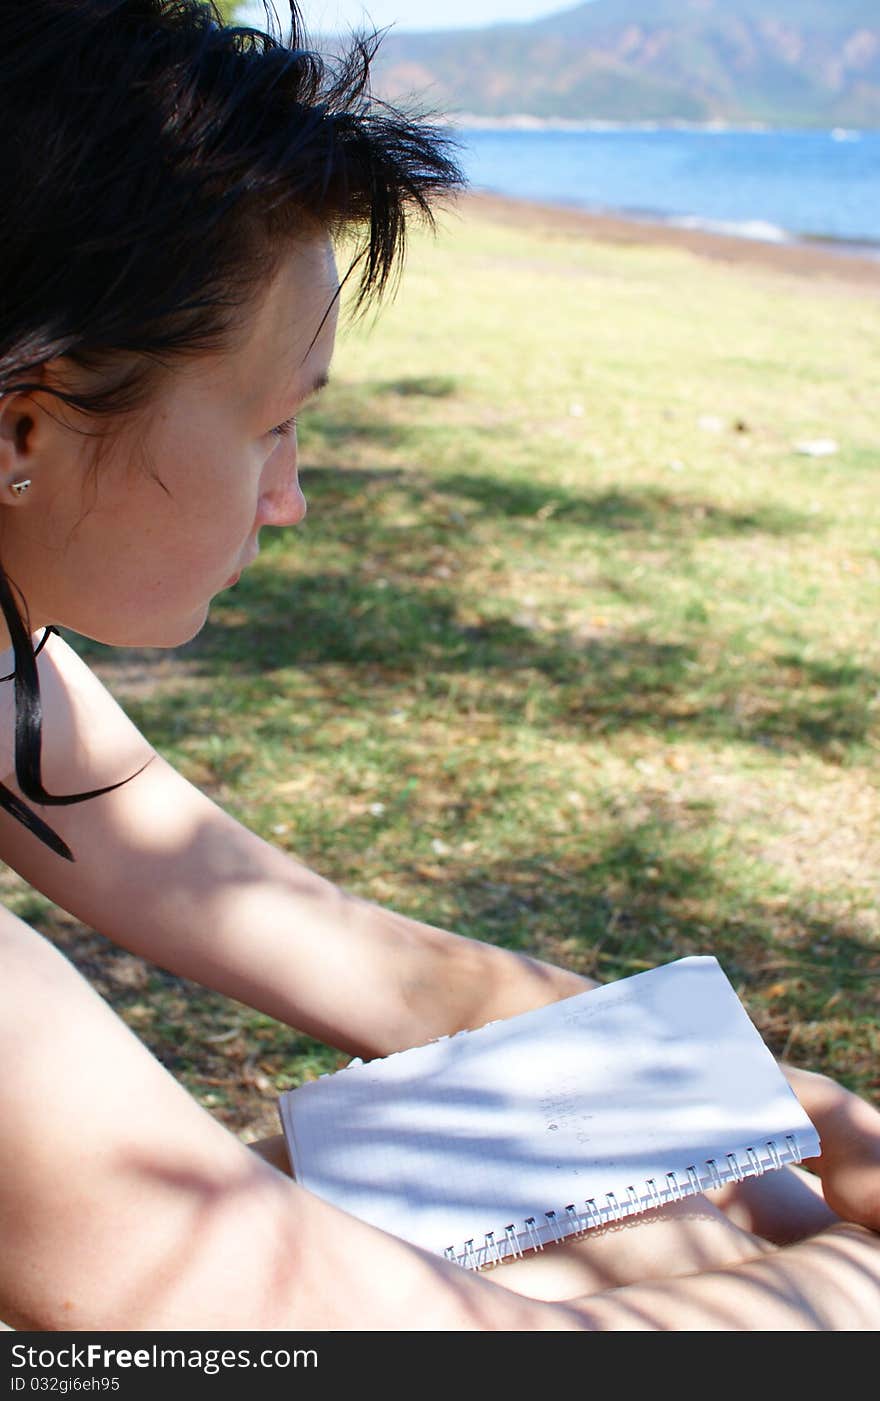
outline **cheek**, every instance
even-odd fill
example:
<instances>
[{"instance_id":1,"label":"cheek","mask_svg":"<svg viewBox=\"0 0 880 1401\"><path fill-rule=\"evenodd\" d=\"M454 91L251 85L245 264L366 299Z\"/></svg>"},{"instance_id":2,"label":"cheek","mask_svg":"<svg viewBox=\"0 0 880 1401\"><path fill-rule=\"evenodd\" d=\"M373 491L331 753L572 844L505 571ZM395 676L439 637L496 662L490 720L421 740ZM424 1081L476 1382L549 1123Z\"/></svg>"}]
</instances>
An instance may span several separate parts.
<instances>
[{"instance_id":1,"label":"cheek","mask_svg":"<svg viewBox=\"0 0 880 1401\"><path fill-rule=\"evenodd\" d=\"M253 531L259 507L261 478L265 454L248 451L231 452L228 444L217 442L210 451L201 450L173 480L167 480L168 493L160 492L161 500L153 496L151 513L152 533L160 549L179 548L181 541L188 541L191 556L203 556L240 545Z\"/></svg>"},{"instance_id":2,"label":"cheek","mask_svg":"<svg viewBox=\"0 0 880 1401\"><path fill-rule=\"evenodd\" d=\"M245 440L216 414L210 431L195 431L191 423L159 423L142 452L119 460L100 481L91 521L90 544L116 572L152 593L189 586L197 593L220 586L239 564L257 527L262 485L269 475L268 461L273 454L265 442L251 438Z\"/></svg>"}]
</instances>

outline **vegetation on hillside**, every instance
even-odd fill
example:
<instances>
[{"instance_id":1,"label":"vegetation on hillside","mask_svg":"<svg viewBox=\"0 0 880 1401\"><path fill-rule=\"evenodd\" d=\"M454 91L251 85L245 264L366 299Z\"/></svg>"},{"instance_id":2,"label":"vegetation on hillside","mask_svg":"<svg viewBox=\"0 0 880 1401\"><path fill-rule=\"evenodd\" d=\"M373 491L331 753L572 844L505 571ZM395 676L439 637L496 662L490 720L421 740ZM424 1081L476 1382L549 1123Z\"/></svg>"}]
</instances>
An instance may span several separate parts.
<instances>
[{"instance_id":1,"label":"vegetation on hillside","mask_svg":"<svg viewBox=\"0 0 880 1401\"><path fill-rule=\"evenodd\" d=\"M787 0L594 0L533 23L494 26L486 30L416 34L391 32L384 41L377 71L381 90L393 96L417 91L445 112L500 117L526 113L539 118L756 122L777 125L880 127L880 29L875 1Z\"/></svg>"}]
</instances>

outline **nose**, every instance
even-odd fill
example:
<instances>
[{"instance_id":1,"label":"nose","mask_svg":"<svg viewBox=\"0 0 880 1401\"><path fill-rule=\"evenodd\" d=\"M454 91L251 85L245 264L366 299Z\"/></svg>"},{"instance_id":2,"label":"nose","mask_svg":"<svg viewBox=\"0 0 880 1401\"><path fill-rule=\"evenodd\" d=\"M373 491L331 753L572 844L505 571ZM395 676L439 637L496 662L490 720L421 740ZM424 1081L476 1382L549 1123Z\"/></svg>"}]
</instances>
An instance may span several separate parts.
<instances>
[{"instance_id":1,"label":"nose","mask_svg":"<svg viewBox=\"0 0 880 1401\"><path fill-rule=\"evenodd\" d=\"M281 527L299 524L305 517L307 512L307 504L295 472L292 479L281 487L264 492L260 499L260 524Z\"/></svg>"},{"instance_id":2,"label":"nose","mask_svg":"<svg viewBox=\"0 0 880 1401\"><path fill-rule=\"evenodd\" d=\"M307 504L298 479L296 441L291 442L285 443L283 453L279 450L272 456L278 459L271 479L265 483L260 495L259 518L261 525L282 526L296 525L304 519L307 511Z\"/></svg>"}]
</instances>

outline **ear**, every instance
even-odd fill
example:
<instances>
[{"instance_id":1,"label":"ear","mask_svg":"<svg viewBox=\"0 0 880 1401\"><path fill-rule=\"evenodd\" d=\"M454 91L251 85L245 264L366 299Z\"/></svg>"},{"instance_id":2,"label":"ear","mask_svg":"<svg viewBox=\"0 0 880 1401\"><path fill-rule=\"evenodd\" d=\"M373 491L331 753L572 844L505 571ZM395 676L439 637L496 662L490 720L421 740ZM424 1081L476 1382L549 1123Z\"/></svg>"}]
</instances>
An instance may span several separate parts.
<instances>
[{"instance_id":1,"label":"ear","mask_svg":"<svg viewBox=\"0 0 880 1401\"><path fill-rule=\"evenodd\" d=\"M41 409L27 393L11 393L0 397L0 505L20 507L26 504L33 491L34 480L38 474L36 468L38 425L42 417Z\"/></svg>"}]
</instances>

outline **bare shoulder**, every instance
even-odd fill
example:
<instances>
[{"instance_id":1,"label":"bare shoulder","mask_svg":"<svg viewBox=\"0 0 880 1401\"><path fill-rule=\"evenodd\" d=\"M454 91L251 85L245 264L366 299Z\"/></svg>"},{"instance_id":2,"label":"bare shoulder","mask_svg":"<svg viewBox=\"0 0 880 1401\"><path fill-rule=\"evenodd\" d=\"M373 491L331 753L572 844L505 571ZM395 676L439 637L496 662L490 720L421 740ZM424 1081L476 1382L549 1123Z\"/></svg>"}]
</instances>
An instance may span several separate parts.
<instances>
[{"instance_id":1,"label":"bare shoulder","mask_svg":"<svg viewBox=\"0 0 880 1401\"><path fill-rule=\"evenodd\" d=\"M52 635L40 654L38 663L41 688L44 780L49 790L66 791L87 788L118 780L152 752L147 742L104 685L87 664L60 635Z\"/></svg>"},{"instance_id":2,"label":"bare shoulder","mask_svg":"<svg viewBox=\"0 0 880 1401\"><path fill-rule=\"evenodd\" d=\"M64 792L90 789L124 777L153 753L151 747L93 671L61 636L53 634L40 652L38 660L42 717L42 765L44 782L50 791ZM0 686L0 774L7 785L17 792L14 771L14 744L15 722L14 688L10 680Z\"/></svg>"},{"instance_id":3,"label":"bare shoulder","mask_svg":"<svg viewBox=\"0 0 880 1401\"><path fill-rule=\"evenodd\" d=\"M52 635L38 657L41 711L41 779L49 793L61 796L87 793L123 784L151 762L155 752L94 673L60 635ZM14 759L15 710L14 687L10 683L0 686L0 773L4 786L35 811L73 850L88 851L95 814L93 801L41 807L19 789ZM0 858L68 909L64 891L73 874L72 868L64 872L60 889L48 890L46 882L61 862L5 810L0 810Z\"/></svg>"}]
</instances>

